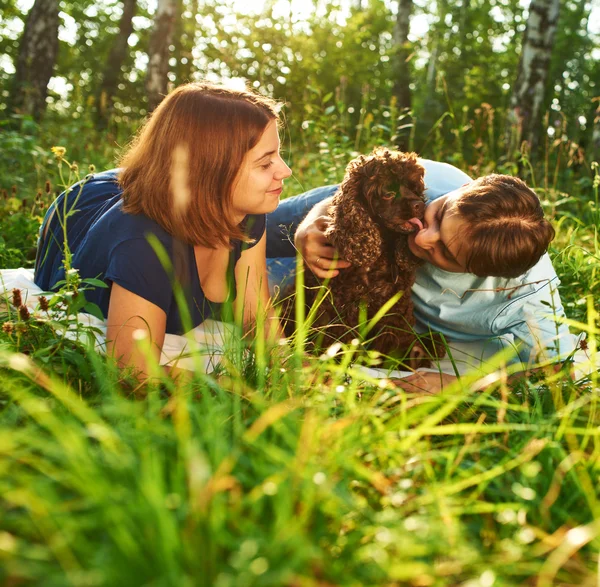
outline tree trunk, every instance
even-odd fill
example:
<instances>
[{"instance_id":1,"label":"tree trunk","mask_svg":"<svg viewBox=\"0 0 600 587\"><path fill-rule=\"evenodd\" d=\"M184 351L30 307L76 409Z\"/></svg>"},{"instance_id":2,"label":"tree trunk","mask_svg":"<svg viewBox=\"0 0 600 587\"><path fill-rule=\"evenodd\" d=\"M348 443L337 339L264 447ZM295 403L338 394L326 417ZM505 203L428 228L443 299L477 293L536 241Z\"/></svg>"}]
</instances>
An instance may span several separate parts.
<instances>
[{"instance_id":1,"label":"tree trunk","mask_svg":"<svg viewBox=\"0 0 600 587\"><path fill-rule=\"evenodd\" d=\"M539 144L541 111L544 100L547 79L559 12L560 0L532 0L529 10L529 16L523 40L523 44L516 82L511 96L508 120L509 127L519 126L519 131L516 135L517 143L509 146L518 148L520 140L527 140L534 151Z\"/></svg>"},{"instance_id":2,"label":"tree trunk","mask_svg":"<svg viewBox=\"0 0 600 587\"><path fill-rule=\"evenodd\" d=\"M128 48L128 40L133 31L133 19L136 9L137 0L123 0L123 11L119 25L119 32L113 42L111 50L106 64L101 83L97 96L96 106L97 108L97 121L101 127L105 127L113 108L113 103L119 81L122 71L122 67L127 56Z\"/></svg>"},{"instance_id":3,"label":"tree trunk","mask_svg":"<svg viewBox=\"0 0 600 587\"><path fill-rule=\"evenodd\" d=\"M28 15L23 34L20 43L11 95L9 110L15 113L30 115L37 121L41 120L46 108L47 87L56 63L58 51L59 0L36 0Z\"/></svg>"},{"instance_id":4,"label":"tree trunk","mask_svg":"<svg viewBox=\"0 0 600 587\"><path fill-rule=\"evenodd\" d=\"M410 86L411 80L409 60L411 53L411 46L408 38L410 26L410 17L413 6L413 0L398 0L398 11L396 23L394 29L395 61L394 74L394 95L396 98L399 111L408 112L411 108L412 103ZM404 150L408 148L408 133L404 132L399 132L397 136L397 145L399 149ZM409 122L408 117L403 117L403 126Z\"/></svg>"},{"instance_id":5,"label":"tree trunk","mask_svg":"<svg viewBox=\"0 0 600 587\"><path fill-rule=\"evenodd\" d=\"M170 52L169 48L172 40L177 4L176 0L159 0L154 20L154 29L150 38L148 55L149 59L146 80L146 90L148 98L148 109L150 113L162 100L167 92Z\"/></svg>"}]
</instances>

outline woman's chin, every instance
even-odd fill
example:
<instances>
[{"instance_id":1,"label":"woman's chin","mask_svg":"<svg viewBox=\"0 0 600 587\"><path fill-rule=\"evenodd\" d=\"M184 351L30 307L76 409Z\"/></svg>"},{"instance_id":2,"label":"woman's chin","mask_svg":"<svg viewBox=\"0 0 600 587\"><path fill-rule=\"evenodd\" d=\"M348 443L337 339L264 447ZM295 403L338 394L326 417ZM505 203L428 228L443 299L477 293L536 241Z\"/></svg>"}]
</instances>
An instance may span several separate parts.
<instances>
[{"instance_id":1,"label":"woman's chin","mask_svg":"<svg viewBox=\"0 0 600 587\"><path fill-rule=\"evenodd\" d=\"M279 204L279 199L277 199L277 201L273 204L267 207L268 208L265 213L267 213L267 214L272 212L275 211Z\"/></svg>"}]
</instances>

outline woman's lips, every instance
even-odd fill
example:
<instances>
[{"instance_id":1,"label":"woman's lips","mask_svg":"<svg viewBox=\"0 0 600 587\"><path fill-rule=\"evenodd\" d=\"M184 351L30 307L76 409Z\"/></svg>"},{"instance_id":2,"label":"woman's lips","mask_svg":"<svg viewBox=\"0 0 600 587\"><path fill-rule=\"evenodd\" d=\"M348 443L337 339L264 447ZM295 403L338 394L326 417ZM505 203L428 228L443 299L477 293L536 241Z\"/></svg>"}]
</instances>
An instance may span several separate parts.
<instances>
[{"instance_id":1,"label":"woman's lips","mask_svg":"<svg viewBox=\"0 0 600 587\"><path fill-rule=\"evenodd\" d=\"M283 189L283 187L279 187L281 188L276 188L278 189L268 191L267 193L274 195L279 195L282 193Z\"/></svg>"}]
</instances>

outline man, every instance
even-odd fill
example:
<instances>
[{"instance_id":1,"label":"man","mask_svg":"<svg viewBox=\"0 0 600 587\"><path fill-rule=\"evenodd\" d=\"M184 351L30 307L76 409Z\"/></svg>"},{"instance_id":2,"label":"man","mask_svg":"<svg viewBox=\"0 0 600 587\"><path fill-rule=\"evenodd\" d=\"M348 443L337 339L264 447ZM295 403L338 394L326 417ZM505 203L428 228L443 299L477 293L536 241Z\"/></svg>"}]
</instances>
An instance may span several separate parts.
<instances>
[{"instance_id":1,"label":"man","mask_svg":"<svg viewBox=\"0 0 600 587\"><path fill-rule=\"evenodd\" d=\"M419 268L412 292L418 331L436 330L459 347L488 345L487 356L509 344L515 344L515 355L528 366L542 359L566 356L575 349L575 341L567 326L557 321L565 316L557 289L559 282L546 250L555 232L544 217L538 198L521 180L505 175L491 175L474 181L452 165L421 159L425 174L427 206L422 227L409 237L409 247L412 253L426 262ZM271 281L282 282L285 271L293 270L295 253L290 236L310 269L320 278L333 278L350 265L346 261L336 259L335 251L323 235L328 222L327 207L337 187L330 185L284 201L267 219L267 251ZM453 380L453 376L419 372L403 381L435 392Z\"/></svg>"}]
</instances>

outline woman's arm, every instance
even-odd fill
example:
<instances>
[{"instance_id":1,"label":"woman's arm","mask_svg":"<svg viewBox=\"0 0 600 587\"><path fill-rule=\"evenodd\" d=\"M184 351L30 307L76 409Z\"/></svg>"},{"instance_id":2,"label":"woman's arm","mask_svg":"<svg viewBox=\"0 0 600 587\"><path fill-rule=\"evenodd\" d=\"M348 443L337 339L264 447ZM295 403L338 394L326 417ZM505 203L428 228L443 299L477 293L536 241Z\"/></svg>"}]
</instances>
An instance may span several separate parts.
<instances>
[{"instance_id":1,"label":"woman's arm","mask_svg":"<svg viewBox=\"0 0 600 587\"><path fill-rule=\"evenodd\" d=\"M259 242L251 248L243 251L241 256L236 265L235 272L237 295L235 302L235 310L236 316L242 314L245 333L255 329L257 320L264 316L267 339L273 342L285 336L273 308L269 294L268 285L266 259L266 234L263 234Z\"/></svg>"},{"instance_id":2,"label":"woman's arm","mask_svg":"<svg viewBox=\"0 0 600 587\"><path fill-rule=\"evenodd\" d=\"M130 367L134 369L141 381L145 379L152 373L148 362L158 364L166 332L166 313L156 305L113 282L110 297L107 321L107 352L117 359L118 365L123 368ZM145 344L138 344L145 339ZM143 347L148 349L145 353Z\"/></svg>"}]
</instances>

